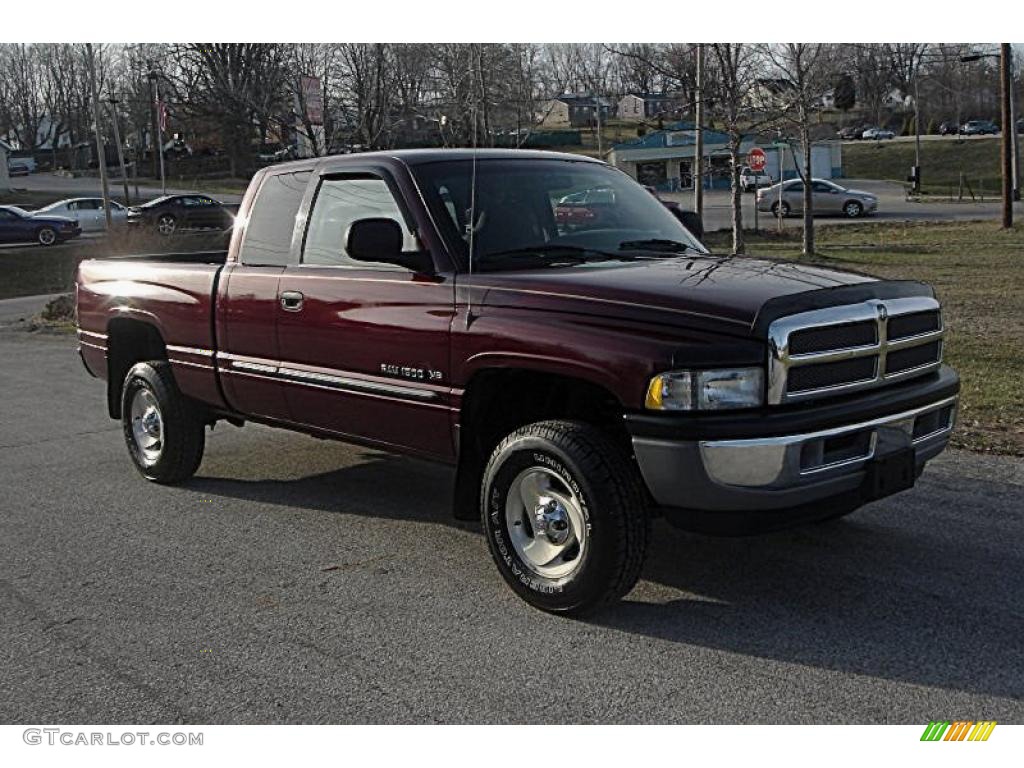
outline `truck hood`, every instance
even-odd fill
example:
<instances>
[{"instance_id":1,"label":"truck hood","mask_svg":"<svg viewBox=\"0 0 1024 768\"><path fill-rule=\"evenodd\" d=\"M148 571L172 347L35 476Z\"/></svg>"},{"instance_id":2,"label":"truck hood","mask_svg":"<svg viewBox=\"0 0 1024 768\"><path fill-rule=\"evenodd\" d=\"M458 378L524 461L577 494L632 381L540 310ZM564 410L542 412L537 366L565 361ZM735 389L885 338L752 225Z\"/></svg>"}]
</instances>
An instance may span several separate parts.
<instances>
[{"instance_id":1,"label":"truck hood","mask_svg":"<svg viewBox=\"0 0 1024 768\"><path fill-rule=\"evenodd\" d=\"M702 328L749 337L763 308L770 303L776 313L782 304L792 303L796 312L814 293L813 306L839 304L871 297L884 282L865 275L794 263L739 257L697 256L624 263L606 263L545 270L477 273L466 280L474 286L473 301L481 311L488 307L526 308L562 312L571 312L644 322ZM889 285L912 285L911 293L931 293L922 283Z\"/></svg>"}]
</instances>

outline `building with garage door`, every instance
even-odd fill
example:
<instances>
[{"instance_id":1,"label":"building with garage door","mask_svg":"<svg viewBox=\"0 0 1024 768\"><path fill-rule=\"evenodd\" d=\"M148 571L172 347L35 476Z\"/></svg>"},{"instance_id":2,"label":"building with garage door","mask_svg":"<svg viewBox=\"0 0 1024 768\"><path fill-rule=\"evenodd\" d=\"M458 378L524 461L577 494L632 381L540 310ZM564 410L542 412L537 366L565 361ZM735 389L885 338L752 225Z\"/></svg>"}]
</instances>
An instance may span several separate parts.
<instances>
[{"instance_id":1,"label":"building with garage door","mask_svg":"<svg viewBox=\"0 0 1024 768\"><path fill-rule=\"evenodd\" d=\"M644 184L663 191L675 191L693 188L696 133L693 123L679 123L667 129L650 133L636 140L614 145L608 157L609 162ZM704 127L704 185L706 189L727 189L730 185L730 165L729 141L727 133ZM751 135L744 137L741 143L741 155L745 156L754 146L761 147L765 152L767 162L765 172L775 180L779 178L780 164L784 179L797 176L797 167L802 167L799 145L776 147L772 141ZM812 145L812 172L816 178L836 178L843 176L841 143L836 141L820 141ZM794 165L793 148L798 156Z\"/></svg>"}]
</instances>

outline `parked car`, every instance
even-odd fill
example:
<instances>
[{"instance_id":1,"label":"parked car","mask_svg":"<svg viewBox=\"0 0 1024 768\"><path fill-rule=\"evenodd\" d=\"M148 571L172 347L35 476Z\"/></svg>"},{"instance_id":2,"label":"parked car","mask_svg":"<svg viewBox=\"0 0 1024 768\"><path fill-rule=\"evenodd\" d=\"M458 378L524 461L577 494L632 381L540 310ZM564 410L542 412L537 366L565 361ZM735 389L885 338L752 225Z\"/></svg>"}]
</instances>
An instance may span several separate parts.
<instances>
[{"instance_id":1,"label":"parked car","mask_svg":"<svg viewBox=\"0 0 1024 768\"><path fill-rule=\"evenodd\" d=\"M748 166L742 166L740 173L740 185L744 192L751 192L757 189L769 186L774 182L770 174L755 172Z\"/></svg>"},{"instance_id":2,"label":"parked car","mask_svg":"<svg viewBox=\"0 0 1024 768\"><path fill-rule=\"evenodd\" d=\"M17 161L13 161L8 164L8 175L11 177L22 177L30 175L31 171L29 166L27 164Z\"/></svg>"},{"instance_id":3,"label":"parked car","mask_svg":"<svg viewBox=\"0 0 1024 768\"><path fill-rule=\"evenodd\" d=\"M37 161L33 156L21 157L12 157L8 156L8 168L11 175L26 175L37 172L38 167ZM18 166L19 172L15 174L13 170L14 166Z\"/></svg>"},{"instance_id":4,"label":"parked car","mask_svg":"<svg viewBox=\"0 0 1024 768\"><path fill-rule=\"evenodd\" d=\"M831 181L822 179L811 179L813 212L821 215L838 214L852 219L877 212L878 197L868 192L843 187ZM782 183L781 202L778 184L760 191L757 197L757 206L759 211L771 212L775 215L784 217L794 213L803 213L803 202L804 182L800 179L792 179Z\"/></svg>"},{"instance_id":5,"label":"parked car","mask_svg":"<svg viewBox=\"0 0 1024 768\"><path fill-rule=\"evenodd\" d=\"M960 125L955 121L943 121L939 126L939 134L944 136L958 134L960 133Z\"/></svg>"},{"instance_id":6,"label":"parked car","mask_svg":"<svg viewBox=\"0 0 1024 768\"><path fill-rule=\"evenodd\" d=\"M971 120L964 123L961 129L961 133L965 135L997 135L1000 131L999 126L993 122L988 120Z\"/></svg>"},{"instance_id":7,"label":"parked car","mask_svg":"<svg viewBox=\"0 0 1024 768\"><path fill-rule=\"evenodd\" d=\"M226 207L209 196L198 194L170 195L157 198L140 206L129 209L127 221L131 225L153 227L160 235L169 236L184 229L230 229L234 223L234 216Z\"/></svg>"},{"instance_id":8,"label":"parked car","mask_svg":"<svg viewBox=\"0 0 1024 768\"><path fill-rule=\"evenodd\" d=\"M660 197L656 189L653 187L645 185L645 188L669 210L691 234L700 240L703 240L704 234L704 230L702 218L694 211L683 208L678 202L666 200Z\"/></svg>"},{"instance_id":9,"label":"parked car","mask_svg":"<svg viewBox=\"0 0 1024 768\"><path fill-rule=\"evenodd\" d=\"M49 215L37 215L15 206L0 206L0 243L36 242L44 246L51 246L81 235L81 229L74 220L64 217Z\"/></svg>"},{"instance_id":10,"label":"parked car","mask_svg":"<svg viewBox=\"0 0 1024 768\"><path fill-rule=\"evenodd\" d=\"M559 199L554 209L554 218L559 225L569 228L584 228L595 229L610 223L609 219L615 217L620 209L616 204L615 189L601 187L584 190L566 195Z\"/></svg>"},{"instance_id":11,"label":"parked car","mask_svg":"<svg viewBox=\"0 0 1024 768\"><path fill-rule=\"evenodd\" d=\"M886 140L895 138L895 133L890 130L878 127L872 127L862 131L861 138L865 140Z\"/></svg>"},{"instance_id":12,"label":"parked car","mask_svg":"<svg viewBox=\"0 0 1024 768\"><path fill-rule=\"evenodd\" d=\"M856 140L862 138L862 134L865 129L864 126L861 126L846 126L840 129L837 133L837 137L842 140Z\"/></svg>"},{"instance_id":13,"label":"parked car","mask_svg":"<svg viewBox=\"0 0 1024 768\"><path fill-rule=\"evenodd\" d=\"M34 215L56 215L76 220L83 232L102 231L106 230L106 219L102 198L72 198L53 203L38 210ZM128 208L111 199L110 203L111 215L111 223L116 226L125 224L128 217Z\"/></svg>"},{"instance_id":14,"label":"parked car","mask_svg":"<svg viewBox=\"0 0 1024 768\"><path fill-rule=\"evenodd\" d=\"M625 595L640 575L655 513L678 525L736 532L841 516L870 501L906 490L949 440L957 405L959 377L942 362L943 320L932 289L917 281L887 281L813 265L712 255L656 200L624 172L583 156L527 151L416 150L317 158L264 169L251 180L229 251L81 262L76 281L79 352L89 373L106 380L105 411L120 422L130 461L145 480L166 484L184 482L200 468L208 425L253 421L418 456L453 466L455 516L480 521L496 568L514 592L540 610L583 615ZM553 210L568 193L592 189L609 190L617 224L575 232L556 223ZM378 487L382 505L393 489ZM415 556L395 549L393 559Z\"/></svg>"}]
</instances>

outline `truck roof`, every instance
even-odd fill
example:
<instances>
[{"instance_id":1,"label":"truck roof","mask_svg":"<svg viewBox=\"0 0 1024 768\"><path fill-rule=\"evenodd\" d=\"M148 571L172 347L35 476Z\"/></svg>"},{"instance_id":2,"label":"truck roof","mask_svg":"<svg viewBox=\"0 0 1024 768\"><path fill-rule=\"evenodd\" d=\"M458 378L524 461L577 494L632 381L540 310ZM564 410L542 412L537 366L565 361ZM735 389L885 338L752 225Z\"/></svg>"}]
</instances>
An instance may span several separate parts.
<instances>
[{"instance_id":1,"label":"truck roof","mask_svg":"<svg viewBox=\"0 0 1024 768\"><path fill-rule=\"evenodd\" d=\"M540 150L479 148L475 150L470 148L432 148L420 149L384 150L369 152L335 155L294 161L268 166L274 168L287 168L295 170L310 169L324 165L333 166L350 162L357 163L381 159L399 160L410 166L434 162L452 160L469 160L475 156L478 160L511 159L537 159L579 161L597 163L604 162L584 155Z\"/></svg>"}]
</instances>

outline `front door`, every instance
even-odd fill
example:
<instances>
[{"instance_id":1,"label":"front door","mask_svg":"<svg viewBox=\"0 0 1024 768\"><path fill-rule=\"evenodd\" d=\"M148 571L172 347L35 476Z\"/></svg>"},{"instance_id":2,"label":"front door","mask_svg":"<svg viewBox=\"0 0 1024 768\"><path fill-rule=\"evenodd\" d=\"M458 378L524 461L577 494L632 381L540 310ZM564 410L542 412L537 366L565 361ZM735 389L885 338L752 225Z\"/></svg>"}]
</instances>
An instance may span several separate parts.
<instances>
[{"instance_id":1,"label":"front door","mask_svg":"<svg viewBox=\"0 0 1024 768\"><path fill-rule=\"evenodd\" d=\"M21 218L12 212L6 210L0 209L0 243L5 243L14 242L24 238L21 231Z\"/></svg>"},{"instance_id":2,"label":"front door","mask_svg":"<svg viewBox=\"0 0 1024 768\"><path fill-rule=\"evenodd\" d=\"M449 416L449 333L454 307L454 287L450 277L417 273L393 265L355 261L347 254L345 238L351 222L366 218L393 218L402 226L406 251L421 248L411 229L409 213L400 207L387 179L375 174L345 174L321 178L309 214L300 264L286 268L280 279L279 297L285 310L279 315L278 332L283 375L289 382L287 393L293 419L298 423L327 429L339 435L380 443L438 458L454 456Z\"/></svg>"}]
</instances>

